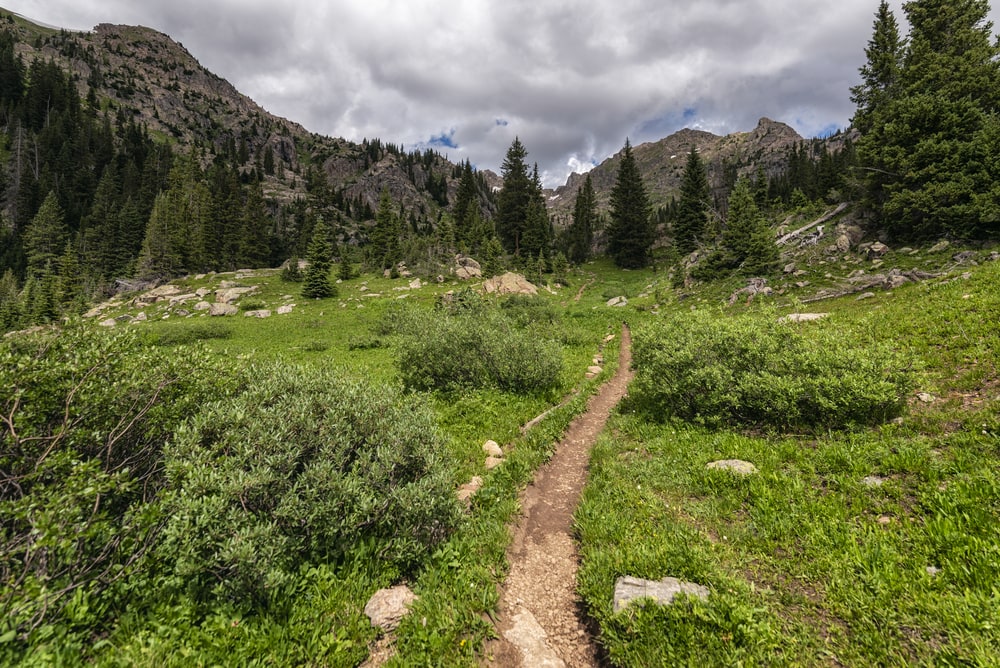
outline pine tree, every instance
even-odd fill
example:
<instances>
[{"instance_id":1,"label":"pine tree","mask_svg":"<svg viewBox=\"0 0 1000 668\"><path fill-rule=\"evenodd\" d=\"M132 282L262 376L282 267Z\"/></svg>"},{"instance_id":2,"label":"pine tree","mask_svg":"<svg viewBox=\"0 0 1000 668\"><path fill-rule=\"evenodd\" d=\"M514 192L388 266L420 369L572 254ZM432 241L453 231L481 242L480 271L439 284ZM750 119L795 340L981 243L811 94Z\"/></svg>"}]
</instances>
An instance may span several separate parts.
<instances>
[{"instance_id":1,"label":"pine tree","mask_svg":"<svg viewBox=\"0 0 1000 668\"><path fill-rule=\"evenodd\" d=\"M21 319L20 306L20 293L17 280L12 270L8 268L0 278L0 331L7 331L18 327Z\"/></svg>"},{"instance_id":2,"label":"pine tree","mask_svg":"<svg viewBox=\"0 0 1000 668\"><path fill-rule=\"evenodd\" d=\"M502 244L498 238L494 236L489 239L483 247L482 269L484 277L492 277L500 274L506 269L505 260L504 249Z\"/></svg>"},{"instance_id":3,"label":"pine tree","mask_svg":"<svg viewBox=\"0 0 1000 668\"><path fill-rule=\"evenodd\" d=\"M867 61L860 69L862 83L851 88L851 100L858 106L852 121L853 127L863 134L871 130L874 114L889 100L898 77L902 61L904 42L900 36L897 21L886 0L882 0L876 13L873 30L873 35L865 50Z\"/></svg>"},{"instance_id":4,"label":"pine tree","mask_svg":"<svg viewBox=\"0 0 1000 668\"><path fill-rule=\"evenodd\" d=\"M630 142L626 140L615 183L611 193L611 223L608 230L608 252L617 266L625 268L640 268L648 265L651 259L651 249L654 237L647 192L633 154Z\"/></svg>"},{"instance_id":5,"label":"pine tree","mask_svg":"<svg viewBox=\"0 0 1000 668\"><path fill-rule=\"evenodd\" d=\"M526 230L528 209L535 195L533 184L526 165L527 150L516 137L508 150L501 168L501 173L504 183L498 195L498 207L496 217L496 231L506 251L517 256L521 255L522 240Z\"/></svg>"},{"instance_id":6,"label":"pine tree","mask_svg":"<svg viewBox=\"0 0 1000 668\"><path fill-rule=\"evenodd\" d=\"M674 245L679 253L686 255L695 250L703 239L705 232L710 201L710 191L705 167L696 148L692 147L688 155L682 179L678 211L673 227L674 237Z\"/></svg>"},{"instance_id":7,"label":"pine tree","mask_svg":"<svg viewBox=\"0 0 1000 668\"><path fill-rule=\"evenodd\" d=\"M568 259L575 264L579 265L585 262L590 258L593 242L594 232L597 226L596 198L590 173L585 178L583 185L578 192L574 205L573 220L568 231Z\"/></svg>"},{"instance_id":8,"label":"pine tree","mask_svg":"<svg viewBox=\"0 0 1000 668\"><path fill-rule=\"evenodd\" d=\"M328 237L329 231L324 219L319 219L313 230L313 235L308 251L309 267L306 269L302 294L305 298L318 299L336 296L337 292L336 286L330 281L330 272L332 257L332 250Z\"/></svg>"},{"instance_id":9,"label":"pine tree","mask_svg":"<svg viewBox=\"0 0 1000 668\"><path fill-rule=\"evenodd\" d=\"M758 275L768 273L773 269L779 258L779 254L773 233L757 206L748 178L739 178L730 196L726 224L721 240L721 247L725 266L736 268L745 275Z\"/></svg>"},{"instance_id":10,"label":"pine tree","mask_svg":"<svg viewBox=\"0 0 1000 668\"><path fill-rule=\"evenodd\" d=\"M387 189L383 188L381 192L379 207L375 217L375 225L369 237L369 255L372 265L381 269L393 268L402 258L402 225L399 217L395 214L391 197Z\"/></svg>"},{"instance_id":11,"label":"pine tree","mask_svg":"<svg viewBox=\"0 0 1000 668\"><path fill-rule=\"evenodd\" d=\"M57 263L66 243L68 232L63 213L54 192L50 191L25 231L23 239L27 261L28 275L40 276Z\"/></svg>"}]
</instances>

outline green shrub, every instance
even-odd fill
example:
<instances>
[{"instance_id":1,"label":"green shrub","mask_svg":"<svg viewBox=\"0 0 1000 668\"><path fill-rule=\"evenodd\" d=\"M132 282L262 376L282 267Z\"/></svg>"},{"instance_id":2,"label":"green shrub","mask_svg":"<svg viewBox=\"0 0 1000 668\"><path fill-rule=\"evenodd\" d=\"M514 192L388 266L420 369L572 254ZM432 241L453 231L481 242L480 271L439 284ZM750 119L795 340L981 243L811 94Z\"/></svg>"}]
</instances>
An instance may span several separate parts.
<instances>
[{"instance_id":1,"label":"green shrub","mask_svg":"<svg viewBox=\"0 0 1000 668\"><path fill-rule=\"evenodd\" d=\"M412 335L404 338L399 347L397 365L405 385L411 389L448 391L466 388L494 388L517 393L527 393L546 390L558 385L562 368L561 351L556 344L541 338L536 333L517 328L513 322L494 311L483 311L459 316L424 318L413 325Z\"/></svg>"},{"instance_id":2,"label":"green shrub","mask_svg":"<svg viewBox=\"0 0 1000 668\"><path fill-rule=\"evenodd\" d=\"M520 326L526 326L530 324L537 323L549 325L558 323L560 319L560 311L554 305L542 298L534 295L511 295L499 304L505 315Z\"/></svg>"},{"instance_id":3,"label":"green shrub","mask_svg":"<svg viewBox=\"0 0 1000 668\"><path fill-rule=\"evenodd\" d=\"M166 467L170 490L165 502L170 518L157 554L170 571L170 585L202 602L221 596L234 602L268 604L272 593L286 588L306 561L334 562L364 552L403 571L419 563L457 524L460 512L431 411L415 397L403 397L397 390L341 377L332 372L299 368L257 370L248 383L249 390L233 400L210 404L176 434L167 451Z\"/></svg>"},{"instance_id":4,"label":"green shrub","mask_svg":"<svg viewBox=\"0 0 1000 668\"><path fill-rule=\"evenodd\" d=\"M808 337L799 326L778 322L776 317L745 316L729 318L703 312L691 312L636 331L634 357L637 377L630 391L630 404L658 421L674 417L711 426L729 426L781 428L837 428L881 423L902 413L910 383L908 364L886 344L852 348L812 327Z\"/></svg>"},{"instance_id":5,"label":"green shrub","mask_svg":"<svg viewBox=\"0 0 1000 668\"><path fill-rule=\"evenodd\" d=\"M232 387L231 376L200 348L192 347L179 356L144 346L133 331L93 332L81 328L5 340L0 346L0 407L5 423L0 429L0 615L10 632L29 640L31 630L54 622L71 606L70 621L84 627L102 625L122 602L116 590L140 564L156 536L160 520L154 501L163 484L163 445L175 428L209 398L224 395Z\"/></svg>"}]
</instances>

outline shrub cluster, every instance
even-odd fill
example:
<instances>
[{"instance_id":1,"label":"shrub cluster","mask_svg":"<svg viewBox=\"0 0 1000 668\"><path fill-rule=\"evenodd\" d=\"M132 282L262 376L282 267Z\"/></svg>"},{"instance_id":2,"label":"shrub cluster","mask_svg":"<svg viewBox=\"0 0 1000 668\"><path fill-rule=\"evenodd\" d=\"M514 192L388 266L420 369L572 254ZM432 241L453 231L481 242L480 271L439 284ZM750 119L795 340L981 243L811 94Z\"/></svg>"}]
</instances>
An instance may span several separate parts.
<instances>
[{"instance_id":1,"label":"shrub cluster","mask_svg":"<svg viewBox=\"0 0 1000 668\"><path fill-rule=\"evenodd\" d=\"M516 323L494 309L478 309L465 313L408 319L409 334L403 337L398 350L397 365L404 384L410 389L451 391L469 388L493 388L518 393L528 393L551 389L559 384L562 368L562 356L558 345L539 336L536 331L519 328Z\"/></svg>"},{"instance_id":2,"label":"shrub cluster","mask_svg":"<svg viewBox=\"0 0 1000 668\"><path fill-rule=\"evenodd\" d=\"M780 323L775 317L745 316L726 318L703 312L691 312L636 331L633 363L638 373L630 391L630 404L655 420L676 418L712 426L783 428L839 428L880 423L898 416L905 408L905 398L911 386L908 362L886 345L851 347L816 328L811 328L808 336L796 325Z\"/></svg>"},{"instance_id":3,"label":"shrub cluster","mask_svg":"<svg viewBox=\"0 0 1000 668\"><path fill-rule=\"evenodd\" d=\"M455 527L461 514L431 410L414 397L403 397L396 389L343 378L329 371L293 367L253 371L247 390L233 400L207 405L193 421L178 430L167 450L166 468L170 488L163 501L170 517L156 554L172 571L171 586L202 602L217 597L266 604L295 578L301 564L312 560L339 561L362 549L404 571L418 562Z\"/></svg>"}]
</instances>

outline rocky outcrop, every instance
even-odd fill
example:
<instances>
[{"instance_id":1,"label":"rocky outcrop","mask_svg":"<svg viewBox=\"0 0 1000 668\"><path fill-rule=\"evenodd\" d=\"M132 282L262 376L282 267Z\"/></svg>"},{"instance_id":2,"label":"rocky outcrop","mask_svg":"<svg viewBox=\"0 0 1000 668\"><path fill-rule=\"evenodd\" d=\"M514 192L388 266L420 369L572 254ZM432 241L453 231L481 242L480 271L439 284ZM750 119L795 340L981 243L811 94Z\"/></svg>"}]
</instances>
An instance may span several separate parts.
<instances>
[{"instance_id":1,"label":"rocky outcrop","mask_svg":"<svg viewBox=\"0 0 1000 668\"><path fill-rule=\"evenodd\" d=\"M483 288L487 293L492 294L506 295L511 294L523 294L536 295L538 290L536 286L531 283L522 275L511 272L507 272L502 275L489 279L483 283Z\"/></svg>"}]
</instances>

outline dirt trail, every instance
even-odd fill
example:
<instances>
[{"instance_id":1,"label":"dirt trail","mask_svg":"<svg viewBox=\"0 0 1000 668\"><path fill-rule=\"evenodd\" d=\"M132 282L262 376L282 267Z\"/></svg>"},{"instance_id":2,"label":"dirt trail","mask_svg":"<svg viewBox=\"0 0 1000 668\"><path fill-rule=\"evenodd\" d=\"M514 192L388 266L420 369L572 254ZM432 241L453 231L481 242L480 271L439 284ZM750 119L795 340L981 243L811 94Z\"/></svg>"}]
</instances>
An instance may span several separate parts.
<instances>
[{"instance_id":1,"label":"dirt trail","mask_svg":"<svg viewBox=\"0 0 1000 668\"><path fill-rule=\"evenodd\" d=\"M522 515L513 530L513 539L507 554L511 569L502 589L498 622L499 639L488 644L484 652L483 666L570 667L599 666L596 646L580 616L580 603L575 592L578 555L572 532L572 517L586 479L590 450L606 423L611 411L625 394L631 377L631 342L629 329L626 325L622 331L618 371L590 400L586 411L572 422L550 461L538 470L533 482L521 495Z\"/></svg>"}]
</instances>

